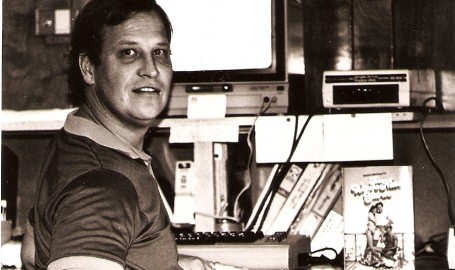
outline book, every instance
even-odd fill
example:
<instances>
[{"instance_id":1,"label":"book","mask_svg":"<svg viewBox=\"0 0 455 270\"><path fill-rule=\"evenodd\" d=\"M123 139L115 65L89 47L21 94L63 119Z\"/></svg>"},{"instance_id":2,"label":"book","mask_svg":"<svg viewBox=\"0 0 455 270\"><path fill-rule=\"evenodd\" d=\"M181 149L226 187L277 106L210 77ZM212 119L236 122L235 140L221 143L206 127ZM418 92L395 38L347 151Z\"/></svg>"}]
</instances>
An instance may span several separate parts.
<instances>
[{"instance_id":1,"label":"book","mask_svg":"<svg viewBox=\"0 0 455 270\"><path fill-rule=\"evenodd\" d=\"M280 185L272 200L268 211L266 215L263 223L261 229L262 231L267 232L281 209L285 203L291 192L293 190L303 171L303 168L295 164L292 164L287 173L280 184Z\"/></svg>"},{"instance_id":2,"label":"book","mask_svg":"<svg viewBox=\"0 0 455 270\"><path fill-rule=\"evenodd\" d=\"M316 233L335 204L339 200L341 193L341 168L339 164L328 164L326 167L326 172L320 185L313 193L309 195L308 203L304 204L297 217L292 224L289 231L290 234L295 234L308 235L313 239Z\"/></svg>"},{"instance_id":3,"label":"book","mask_svg":"<svg viewBox=\"0 0 455 270\"><path fill-rule=\"evenodd\" d=\"M413 174L411 166L367 166L363 167L350 167L342 168L342 177L343 185L342 189L344 228L344 260L346 269L365 269L365 266L374 267L384 267L394 269L415 269L414 244L414 218L413 195Z\"/></svg>"},{"instance_id":4,"label":"book","mask_svg":"<svg viewBox=\"0 0 455 270\"><path fill-rule=\"evenodd\" d=\"M317 188L319 182L323 177L323 173L326 168L327 164L321 163L309 163L305 168L302 174L298 180L295 187L289 195L284 204L268 229L263 231L267 234L274 234L275 232L288 231L294 220L297 216L300 210L305 203L312 191Z\"/></svg>"},{"instance_id":5,"label":"book","mask_svg":"<svg viewBox=\"0 0 455 270\"><path fill-rule=\"evenodd\" d=\"M320 257L322 255L330 259L334 259L340 253L344 246L343 241L343 231L344 227L343 218L340 214L332 210L330 210L320 227L312 238L311 244L312 256L316 257ZM330 248L334 250L328 250L325 248ZM318 250L323 250L319 252Z\"/></svg>"}]
</instances>

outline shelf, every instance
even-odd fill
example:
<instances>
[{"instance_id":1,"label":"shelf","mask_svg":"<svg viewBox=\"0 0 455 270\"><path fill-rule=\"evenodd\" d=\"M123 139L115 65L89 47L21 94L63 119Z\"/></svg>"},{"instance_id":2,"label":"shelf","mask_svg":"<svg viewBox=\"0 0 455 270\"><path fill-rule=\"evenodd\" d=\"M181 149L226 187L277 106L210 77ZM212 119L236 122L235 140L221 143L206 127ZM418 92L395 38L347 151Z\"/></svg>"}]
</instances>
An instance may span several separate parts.
<instances>
[{"instance_id":1,"label":"shelf","mask_svg":"<svg viewBox=\"0 0 455 270\"><path fill-rule=\"evenodd\" d=\"M5 110L1 110L1 130L4 132L15 132L56 131L62 127L68 113L76 108L69 109L30 110L21 111ZM256 117L252 116L245 116L241 117L228 117L220 119L199 119L173 118L157 119L154 125L159 128L170 128L171 126L184 124L186 125L203 121L208 124L213 123L221 124L220 122L228 124L234 123L244 129L253 125L255 121ZM416 129L420 127L420 123L423 118L423 114L412 112L392 112L393 126L394 129ZM448 113L444 114L429 114L423 125L425 129L451 129L455 128L455 113Z\"/></svg>"},{"instance_id":2,"label":"shelf","mask_svg":"<svg viewBox=\"0 0 455 270\"><path fill-rule=\"evenodd\" d=\"M5 110L1 110L1 128L2 132L50 132L58 130L63 127L65 121L68 114L76 108L71 108L69 109L30 110L21 111ZM154 127L161 128L171 128L172 126L191 125L203 122L205 125L218 124L234 124L242 128L251 127L254 123L256 117L252 116L246 116L242 117L229 117L218 119L199 119L177 118L171 118L157 119L153 125Z\"/></svg>"},{"instance_id":3,"label":"shelf","mask_svg":"<svg viewBox=\"0 0 455 270\"><path fill-rule=\"evenodd\" d=\"M425 119L423 123L423 129L451 129L455 128L455 113L449 113L441 114L429 114ZM416 113L405 113L409 114L406 120L400 120L399 116L395 117L395 114L404 114L402 113L393 113L393 129L416 129L420 128L421 123L424 118L424 115L420 113Z\"/></svg>"}]
</instances>

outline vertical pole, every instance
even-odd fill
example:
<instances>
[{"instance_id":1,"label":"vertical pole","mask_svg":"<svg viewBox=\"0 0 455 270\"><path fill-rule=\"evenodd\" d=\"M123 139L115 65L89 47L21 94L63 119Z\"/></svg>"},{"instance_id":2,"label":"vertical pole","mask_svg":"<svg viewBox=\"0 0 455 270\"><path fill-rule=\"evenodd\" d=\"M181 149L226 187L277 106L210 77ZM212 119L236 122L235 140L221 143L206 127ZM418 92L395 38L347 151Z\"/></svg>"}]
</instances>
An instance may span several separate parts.
<instances>
[{"instance_id":1,"label":"vertical pole","mask_svg":"<svg viewBox=\"0 0 455 270\"><path fill-rule=\"evenodd\" d=\"M227 156L228 152L226 143L214 143L214 168L215 206L215 214L218 216L227 216L228 193L227 180Z\"/></svg>"},{"instance_id":2,"label":"vertical pole","mask_svg":"<svg viewBox=\"0 0 455 270\"><path fill-rule=\"evenodd\" d=\"M213 142L194 142L194 173L196 181L197 181L195 190L196 204L195 227L195 231L202 232L211 231L215 231L215 219L209 215L214 215L215 211L215 195L214 164L214 151Z\"/></svg>"}]
</instances>

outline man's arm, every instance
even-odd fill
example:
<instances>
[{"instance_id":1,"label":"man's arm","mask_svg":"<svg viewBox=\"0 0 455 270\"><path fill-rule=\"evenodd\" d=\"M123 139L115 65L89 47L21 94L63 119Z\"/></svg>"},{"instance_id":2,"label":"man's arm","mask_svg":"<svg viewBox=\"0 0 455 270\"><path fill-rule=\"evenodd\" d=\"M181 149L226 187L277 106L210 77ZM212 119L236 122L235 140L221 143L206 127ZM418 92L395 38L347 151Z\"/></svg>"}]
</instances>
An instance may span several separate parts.
<instances>
[{"instance_id":1,"label":"man's arm","mask_svg":"<svg viewBox=\"0 0 455 270\"><path fill-rule=\"evenodd\" d=\"M123 267L119 263L105 259L87 256L71 256L58 259L50 263L47 270L65 270L69 269L74 270L103 270L107 269L114 270L123 270Z\"/></svg>"},{"instance_id":2,"label":"man's arm","mask_svg":"<svg viewBox=\"0 0 455 270\"><path fill-rule=\"evenodd\" d=\"M35 269L35 253L34 234L34 230L32 226L28 220L26 222L25 228L26 226L25 231L21 247L21 258L23 266L26 270L31 270Z\"/></svg>"},{"instance_id":3,"label":"man's arm","mask_svg":"<svg viewBox=\"0 0 455 270\"><path fill-rule=\"evenodd\" d=\"M65 269L78 270L78 269L85 270L103 270L107 269L118 270L122 270L123 268L121 265L115 262L104 259L86 256L73 256L60 259L50 263L48 269L51 270L61 270ZM21 258L24 269L29 270L35 270L35 254L34 233L34 229L27 219L26 227L22 244L21 249Z\"/></svg>"},{"instance_id":4,"label":"man's arm","mask_svg":"<svg viewBox=\"0 0 455 270\"><path fill-rule=\"evenodd\" d=\"M395 224L394 223L390 216L387 216L388 223L391 225Z\"/></svg>"},{"instance_id":5,"label":"man's arm","mask_svg":"<svg viewBox=\"0 0 455 270\"><path fill-rule=\"evenodd\" d=\"M201 258L187 255L179 254L178 262L180 267L181 267L185 270L195 269L206 270L214 270L218 269L229 270L247 270L246 268L233 266L228 265L217 262L213 262L207 261Z\"/></svg>"}]
</instances>

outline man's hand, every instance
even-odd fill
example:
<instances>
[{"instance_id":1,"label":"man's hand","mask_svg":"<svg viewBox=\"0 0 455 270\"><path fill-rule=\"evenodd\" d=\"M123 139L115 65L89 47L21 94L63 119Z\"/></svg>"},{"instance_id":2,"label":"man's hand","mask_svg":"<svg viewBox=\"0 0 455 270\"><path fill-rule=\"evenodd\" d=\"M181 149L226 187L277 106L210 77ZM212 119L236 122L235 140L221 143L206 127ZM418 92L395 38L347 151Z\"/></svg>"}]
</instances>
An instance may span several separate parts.
<instances>
[{"instance_id":1,"label":"man's hand","mask_svg":"<svg viewBox=\"0 0 455 270\"><path fill-rule=\"evenodd\" d=\"M185 270L247 270L249 269L232 266L231 266L216 262L210 262L198 257L191 256L185 255L179 255L178 264Z\"/></svg>"}]
</instances>

